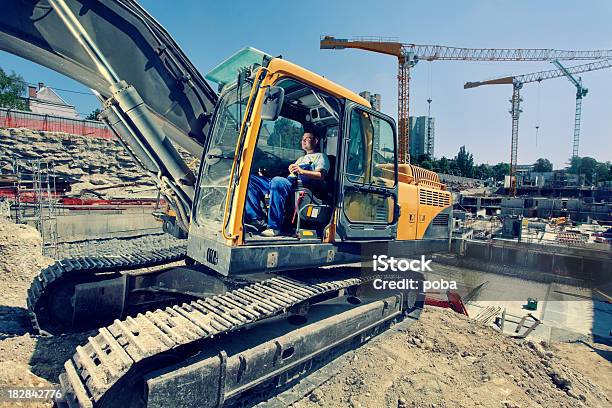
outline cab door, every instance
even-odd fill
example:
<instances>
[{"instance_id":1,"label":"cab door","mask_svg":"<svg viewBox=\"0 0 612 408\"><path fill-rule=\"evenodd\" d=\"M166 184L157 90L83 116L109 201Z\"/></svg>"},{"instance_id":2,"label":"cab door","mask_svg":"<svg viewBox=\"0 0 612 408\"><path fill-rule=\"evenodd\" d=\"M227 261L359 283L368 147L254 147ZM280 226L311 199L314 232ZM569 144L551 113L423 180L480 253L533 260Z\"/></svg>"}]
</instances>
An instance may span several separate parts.
<instances>
[{"instance_id":1,"label":"cab door","mask_svg":"<svg viewBox=\"0 0 612 408\"><path fill-rule=\"evenodd\" d=\"M396 237L397 223L399 217L397 175L397 138L393 119L380 113L357 104L348 102L344 120L340 175L340 193L338 199L338 213L336 229L340 240L388 240Z\"/></svg>"}]
</instances>

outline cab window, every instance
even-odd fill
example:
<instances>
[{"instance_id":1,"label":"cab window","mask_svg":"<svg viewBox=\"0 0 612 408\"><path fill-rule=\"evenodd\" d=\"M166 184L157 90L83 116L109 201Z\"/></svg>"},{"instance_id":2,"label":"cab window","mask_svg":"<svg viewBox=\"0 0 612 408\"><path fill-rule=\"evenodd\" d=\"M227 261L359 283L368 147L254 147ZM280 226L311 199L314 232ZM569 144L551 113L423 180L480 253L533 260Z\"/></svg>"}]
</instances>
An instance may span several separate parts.
<instances>
[{"instance_id":1,"label":"cab window","mask_svg":"<svg viewBox=\"0 0 612 408\"><path fill-rule=\"evenodd\" d=\"M371 184L382 184L391 187L395 184L395 146L393 129L389 123L358 109L354 109L351 115L346 173L349 180L356 183Z\"/></svg>"}]
</instances>

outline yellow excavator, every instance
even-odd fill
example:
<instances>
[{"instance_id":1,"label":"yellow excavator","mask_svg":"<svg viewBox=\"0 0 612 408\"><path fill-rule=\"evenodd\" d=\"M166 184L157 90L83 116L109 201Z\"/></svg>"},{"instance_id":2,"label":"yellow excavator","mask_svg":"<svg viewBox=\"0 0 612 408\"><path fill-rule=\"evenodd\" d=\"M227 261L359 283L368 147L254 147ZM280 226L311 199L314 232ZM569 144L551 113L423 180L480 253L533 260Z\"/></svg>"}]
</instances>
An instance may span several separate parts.
<instances>
[{"instance_id":1,"label":"yellow excavator","mask_svg":"<svg viewBox=\"0 0 612 408\"><path fill-rule=\"evenodd\" d=\"M204 79L168 34L139 4L131 0L6 0L0 20L0 48L56 70L90 87L103 105L103 118L129 153L153 177L172 210L164 218L166 231L186 237L184 245L126 256L65 259L40 272L28 292L28 310L35 331L50 335L101 326L67 363L60 379L62 394L55 402L60 407L185 407L250 406L277 393L346 350L359 344L408 316L417 317L423 302L419 289L375 291L371 282L380 275L366 266L353 266L378 254L407 257L448 250L451 223L451 196L434 172L398 162L397 130L393 119L371 108L367 100L323 77L287 61L250 47L239 51L213 69ZM316 188L295 180L285 202L281 232L272 236L262 236L244 215L254 175L288 177L287 167L303 154L299 144L305 129L317 135L320 151L330 163ZM179 154L178 147L201 159L198 173L194 175ZM257 204L265 215L271 208L265 196Z\"/></svg>"}]
</instances>

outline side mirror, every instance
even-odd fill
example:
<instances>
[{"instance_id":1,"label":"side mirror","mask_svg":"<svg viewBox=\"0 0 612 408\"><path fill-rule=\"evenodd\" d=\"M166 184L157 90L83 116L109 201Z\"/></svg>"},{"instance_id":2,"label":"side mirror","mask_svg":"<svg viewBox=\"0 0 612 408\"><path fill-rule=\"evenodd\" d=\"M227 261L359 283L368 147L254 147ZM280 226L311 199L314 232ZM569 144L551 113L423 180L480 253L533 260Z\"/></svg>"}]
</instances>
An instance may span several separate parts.
<instances>
[{"instance_id":1,"label":"side mirror","mask_svg":"<svg viewBox=\"0 0 612 408\"><path fill-rule=\"evenodd\" d=\"M283 88L276 86L271 86L266 89L266 91L262 108L261 117L262 120L272 121L276 120L279 116L281 111L284 99L285 92Z\"/></svg>"}]
</instances>

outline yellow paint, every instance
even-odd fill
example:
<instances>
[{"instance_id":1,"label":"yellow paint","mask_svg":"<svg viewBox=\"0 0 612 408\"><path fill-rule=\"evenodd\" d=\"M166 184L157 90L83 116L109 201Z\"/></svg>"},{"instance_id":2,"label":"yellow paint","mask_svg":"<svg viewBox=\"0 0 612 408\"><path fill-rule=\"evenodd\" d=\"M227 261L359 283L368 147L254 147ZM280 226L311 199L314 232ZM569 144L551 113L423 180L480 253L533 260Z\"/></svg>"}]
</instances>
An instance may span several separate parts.
<instances>
[{"instance_id":1,"label":"yellow paint","mask_svg":"<svg viewBox=\"0 0 612 408\"><path fill-rule=\"evenodd\" d=\"M407 240L422 239L432 220L443 210L452 205L452 198L450 192L446 191L444 184L440 183L438 175L434 172L407 164L400 164L398 178L398 199L400 206L400 216L398 224L397 240Z\"/></svg>"},{"instance_id":2,"label":"yellow paint","mask_svg":"<svg viewBox=\"0 0 612 408\"><path fill-rule=\"evenodd\" d=\"M272 76L276 75L279 79L286 76L298 79L302 82L324 90L334 96L341 98L345 98L359 104L370 108L371 106L368 100L349 90L319 75L286 60L275 58L269 63L268 68Z\"/></svg>"}]
</instances>

